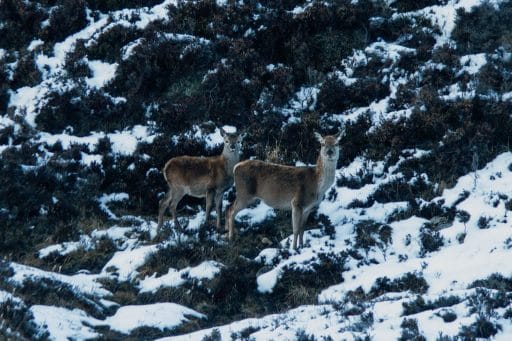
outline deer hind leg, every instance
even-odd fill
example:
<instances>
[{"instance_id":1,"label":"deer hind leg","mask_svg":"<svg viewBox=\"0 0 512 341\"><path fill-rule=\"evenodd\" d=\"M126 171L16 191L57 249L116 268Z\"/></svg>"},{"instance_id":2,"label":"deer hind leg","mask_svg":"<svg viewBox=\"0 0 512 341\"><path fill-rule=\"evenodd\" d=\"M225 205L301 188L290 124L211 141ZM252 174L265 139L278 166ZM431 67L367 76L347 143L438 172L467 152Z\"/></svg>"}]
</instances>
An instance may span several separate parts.
<instances>
[{"instance_id":1,"label":"deer hind leg","mask_svg":"<svg viewBox=\"0 0 512 341\"><path fill-rule=\"evenodd\" d=\"M159 211L157 229L158 232L161 228L163 224L164 216L166 210L169 205L169 204L172 199L172 189L169 189L164 198L160 200L159 205Z\"/></svg>"},{"instance_id":2,"label":"deer hind leg","mask_svg":"<svg viewBox=\"0 0 512 341\"><path fill-rule=\"evenodd\" d=\"M228 231L228 234L229 240L233 240L234 234L234 219L238 213L239 212L243 209L247 207L251 202L251 200L246 199L240 196L237 196L237 197L232 205L228 210L226 214L226 223Z\"/></svg>"},{"instance_id":3,"label":"deer hind leg","mask_svg":"<svg viewBox=\"0 0 512 341\"><path fill-rule=\"evenodd\" d=\"M172 218L174 222L175 228L180 228L181 230L181 226L178 221L176 212L178 204L184 196L185 195L184 191L180 188L176 188L172 190L172 198L170 204L170 209L172 216Z\"/></svg>"},{"instance_id":4,"label":"deer hind leg","mask_svg":"<svg viewBox=\"0 0 512 341\"><path fill-rule=\"evenodd\" d=\"M214 191L210 190L207 190L206 195L206 200L205 219L205 225L208 225L209 220L211 211L213 205L214 195Z\"/></svg>"},{"instance_id":5,"label":"deer hind leg","mask_svg":"<svg viewBox=\"0 0 512 341\"><path fill-rule=\"evenodd\" d=\"M221 222L222 204L223 192L221 191L217 191L215 194L215 198L214 198L216 206L216 212L217 216L216 225L217 231L219 231L220 232L222 228L221 226Z\"/></svg>"},{"instance_id":6,"label":"deer hind leg","mask_svg":"<svg viewBox=\"0 0 512 341\"><path fill-rule=\"evenodd\" d=\"M301 234L303 221L303 210L296 200L292 200L292 217L293 239L293 249L297 249L297 240L300 234Z\"/></svg>"}]
</instances>

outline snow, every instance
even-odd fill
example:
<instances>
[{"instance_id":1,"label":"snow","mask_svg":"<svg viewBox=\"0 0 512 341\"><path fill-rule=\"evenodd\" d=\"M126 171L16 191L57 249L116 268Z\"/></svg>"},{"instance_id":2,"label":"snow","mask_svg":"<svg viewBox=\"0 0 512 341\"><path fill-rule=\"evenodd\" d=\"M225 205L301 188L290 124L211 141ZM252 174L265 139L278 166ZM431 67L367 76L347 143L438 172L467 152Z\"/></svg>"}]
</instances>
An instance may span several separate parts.
<instances>
[{"instance_id":1,"label":"snow","mask_svg":"<svg viewBox=\"0 0 512 341\"><path fill-rule=\"evenodd\" d=\"M213 330L217 330L220 334L221 340L230 340L232 335L246 330L250 327L255 328L257 331L251 334L251 338L257 341L270 340L297 340L296 331L302 330L309 335L313 335L318 339L329 336L336 340L346 340L349 334L339 332L339 322L343 317L329 305L321 305L311 306L302 306L281 314L268 315L261 318L252 318L246 319L229 324L199 331L189 334L159 339L160 341L183 340L200 340L212 334Z\"/></svg>"},{"instance_id":2,"label":"snow","mask_svg":"<svg viewBox=\"0 0 512 341\"><path fill-rule=\"evenodd\" d=\"M0 290L0 303L3 303L9 300L21 303L21 300L10 293L6 291L2 290Z\"/></svg>"},{"instance_id":3,"label":"snow","mask_svg":"<svg viewBox=\"0 0 512 341\"><path fill-rule=\"evenodd\" d=\"M475 280L488 277L495 272L509 278L512 274L512 265L507 260L509 250L506 241L512 237L512 231L507 222L504 200L499 200L499 195L512 196L512 175L507 166L512 163L512 153L508 152L500 155L478 172L478 178L471 174L461 177L453 188L445 190L441 197L433 199L434 202L442 200L447 207L451 206L460 198L462 193L469 192L469 197L457 204L456 208L470 213L469 222L463 223L456 220L450 228L440 231L448 246L422 259L417 253L415 258L410 258L415 253L410 249L405 249L400 245L406 232L405 228L412 234L420 229L425 220L413 217L406 221L391 224L394 231L399 233L399 238L392 238L396 254L409 254L409 259L403 263L397 259L389 259L384 263L369 266L363 269L353 269L343 274L351 280L324 290L320 296L320 302L337 301L344 292L355 289L360 286L367 291L371 288L375 279L379 277L397 278L407 272L421 273L429 284L429 294L439 294L464 289ZM481 216L493 217L489 229L480 229L477 222ZM458 244L456 236L462 233L468 233L463 244ZM413 243L418 237L413 235Z\"/></svg>"},{"instance_id":4,"label":"snow","mask_svg":"<svg viewBox=\"0 0 512 341\"><path fill-rule=\"evenodd\" d=\"M188 317L205 318L205 316L189 308L173 303L157 303L148 305L131 305L120 307L113 316L109 317L105 321L111 329L116 330L123 333L128 334L135 329L143 326L157 328L161 330L168 329L172 329L184 323L189 321Z\"/></svg>"},{"instance_id":5,"label":"snow","mask_svg":"<svg viewBox=\"0 0 512 341\"><path fill-rule=\"evenodd\" d=\"M190 139L194 139L198 141L204 141L207 149L213 149L224 143L224 140L221 134L220 128L216 127L212 133L205 133L203 129L199 125L194 125L191 130L180 135ZM235 126L225 125L222 127L226 133L234 133L238 131ZM173 142L176 144L178 141L178 137L173 135Z\"/></svg>"},{"instance_id":6,"label":"snow","mask_svg":"<svg viewBox=\"0 0 512 341\"><path fill-rule=\"evenodd\" d=\"M475 89L473 89L469 88L466 92L460 89L460 85L457 83L450 86L446 89L447 94L445 95L440 96L440 98L446 101L451 101L461 99L471 99L475 97L476 93Z\"/></svg>"},{"instance_id":7,"label":"snow","mask_svg":"<svg viewBox=\"0 0 512 341\"><path fill-rule=\"evenodd\" d=\"M0 116L0 128L3 128L14 125L14 121L6 116Z\"/></svg>"},{"instance_id":8,"label":"snow","mask_svg":"<svg viewBox=\"0 0 512 341\"><path fill-rule=\"evenodd\" d=\"M143 279L139 283L140 292L154 292L163 287L177 287L185 283L189 279L194 279L201 280L206 279L211 280L220 272L222 265L214 261L205 261L194 267L187 267L179 271L170 267L167 274L166 274L157 278L156 273Z\"/></svg>"},{"instance_id":9,"label":"snow","mask_svg":"<svg viewBox=\"0 0 512 341\"><path fill-rule=\"evenodd\" d=\"M346 246L342 236L346 235L342 231L347 229L343 227L337 227L336 237L333 241L329 236L324 236L318 237L321 234L319 229L314 229L305 231L304 236L305 247L300 250L300 252L294 251L288 258L280 260L271 270L261 274L257 278L257 286L259 293L271 293L286 269L295 270L311 270L311 265L318 262L318 250L322 250L327 244L330 249L337 250L341 250ZM264 259L267 264L271 264L278 254L274 249L263 249L255 259L260 261ZM285 247L289 241L289 237L281 242L281 246ZM312 239L313 235L317 237Z\"/></svg>"},{"instance_id":10,"label":"snow","mask_svg":"<svg viewBox=\"0 0 512 341\"><path fill-rule=\"evenodd\" d=\"M251 226L262 222L269 218L275 217L275 212L273 208L267 205L261 200L256 207L252 208L246 208L240 211L236 216L236 220L241 221L248 222Z\"/></svg>"},{"instance_id":11,"label":"snow","mask_svg":"<svg viewBox=\"0 0 512 341\"><path fill-rule=\"evenodd\" d=\"M51 254L56 252L61 255L65 255L76 251L80 249L88 250L92 248L93 244L91 238L87 236L81 236L80 240L75 242L66 242L59 244L51 245L39 250L38 255L39 258L44 258Z\"/></svg>"},{"instance_id":12,"label":"snow","mask_svg":"<svg viewBox=\"0 0 512 341\"><path fill-rule=\"evenodd\" d=\"M149 256L158 251L158 245L146 245L135 248L135 246L128 250L117 251L103 268L101 274L105 276L115 276L120 281L125 281L134 279L139 274L136 270L144 264Z\"/></svg>"},{"instance_id":13,"label":"snow","mask_svg":"<svg viewBox=\"0 0 512 341\"><path fill-rule=\"evenodd\" d=\"M142 43L145 39L143 38L139 38L135 40L124 46L122 50L122 58L123 60L127 60L133 53L133 50Z\"/></svg>"},{"instance_id":14,"label":"snow","mask_svg":"<svg viewBox=\"0 0 512 341\"><path fill-rule=\"evenodd\" d=\"M508 93L504 93L502 96L502 101L511 101L512 99L512 92L506 92Z\"/></svg>"},{"instance_id":15,"label":"snow","mask_svg":"<svg viewBox=\"0 0 512 341\"><path fill-rule=\"evenodd\" d=\"M405 47L397 44L384 42L385 41L379 41L372 44L365 48L365 52L368 54L375 54L382 59L388 59L395 63L400 59L402 54L415 54L415 49Z\"/></svg>"},{"instance_id":16,"label":"snow","mask_svg":"<svg viewBox=\"0 0 512 341\"><path fill-rule=\"evenodd\" d=\"M87 9L88 24L85 28L78 32L69 36L63 41L55 44L52 53L47 55L43 52L36 54L35 59L36 64L43 77L43 82L36 86L10 90L10 98L8 106L15 108L15 113L24 117L31 126L35 127L35 118L43 104L45 95L53 90L61 92L77 85L62 80L62 76L66 74L64 67L67 54L74 48L77 41L82 40L86 42L86 46L91 45L95 38L113 25L121 24L127 26L133 26L142 29L155 20L167 19L167 5L176 4L176 0L167 0L151 8L131 9L112 12L107 15L101 13L97 19L93 18L91 11ZM100 88L115 76L117 64L110 64L100 61L88 61L89 67L93 73L93 77L85 79L87 85L92 88ZM29 46L29 50L35 50L43 42L34 39ZM134 23L126 20L134 14L140 19Z\"/></svg>"},{"instance_id":17,"label":"snow","mask_svg":"<svg viewBox=\"0 0 512 341\"><path fill-rule=\"evenodd\" d=\"M30 125L35 127L35 122L36 112L41 106L41 101L46 93L45 87L41 86L37 86L31 87L25 86L14 91L14 92L10 90L10 98L8 106L17 108L17 112L20 116L23 112L27 121Z\"/></svg>"},{"instance_id":18,"label":"snow","mask_svg":"<svg viewBox=\"0 0 512 341\"><path fill-rule=\"evenodd\" d=\"M157 303L146 305L130 305L119 308L113 316L108 317L104 320L100 320L89 316L83 311L79 309L75 309L71 310L66 308L53 306L35 305L30 308L30 310L34 316L34 322L39 327L40 333L47 331L50 335L50 339L55 340L80 339L86 339L97 338L101 335L94 331L91 327L105 326L122 333L128 334L136 328L145 327L157 328L161 330L174 328L185 322L188 322L190 317L199 318L204 318L205 316L189 308L173 303Z\"/></svg>"},{"instance_id":19,"label":"snow","mask_svg":"<svg viewBox=\"0 0 512 341\"><path fill-rule=\"evenodd\" d=\"M39 305L35 305L30 308L30 310L34 316L34 321L41 331L46 330L50 335L50 339L55 340L82 339L87 339L96 338L101 335L96 332L90 327L83 324L95 325L98 320L90 317L83 311L79 309L74 309L72 310L60 307Z\"/></svg>"},{"instance_id":20,"label":"snow","mask_svg":"<svg viewBox=\"0 0 512 341\"><path fill-rule=\"evenodd\" d=\"M21 285L25 280L30 279L36 281L39 279L44 278L68 284L79 293L87 295L94 295L100 297L107 296L111 294L108 290L104 289L100 283L95 280L99 277L96 275L81 274L69 275L65 275L42 270L32 267L13 262L9 263L9 264L15 273L9 280L14 284Z\"/></svg>"},{"instance_id":21,"label":"snow","mask_svg":"<svg viewBox=\"0 0 512 341\"><path fill-rule=\"evenodd\" d=\"M311 111L315 109L317 100L318 93L320 92L320 88L316 86L310 87L301 87L299 91L295 93L295 94L288 104L287 107L280 109L283 114L290 117L288 122L298 122L299 118L295 116L302 112L307 111Z\"/></svg>"},{"instance_id":22,"label":"snow","mask_svg":"<svg viewBox=\"0 0 512 341\"><path fill-rule=\"evenodd\" d=\"M81 159L80 163L84 166L90 166L94 163L98 165L101 165L102 163L103 156L99 154L89 154L82 152L81 153Z\"/></svg>"},{"instance_id":23,"label":"snow","mask_svg":"<svg viewBox=\"0 0 512 341\"><path fill-rule=\"evenodd\" d=\"M215 128L215 129L214 133L209 134L205 136L205 138L206 144L208 148L212 149L216 147L220 144L224 144L224 140L222 136L219 128ZM226 125L222 127L226 133L235 133L237 130L237 128L233 126ZM196 134L195 136L198 137L200 136L200 129Z\"/></svg>"},{"instance_id":24,"label":"snow","mask_svg":"<svg viewBox=\"0 0 512 341\"><path fill-rule=\"evenodd\" d=\"M441 29L441 35L437 37L435 47L437 47L451 43L451 33L455 27L456 15L458 9L462 9L467 12L471 10L472 8L481 4L485 1L496 6L504 0L493 0L489 1L485 0L451 0L445 5L427 7L416 12L413 12L414 15L423 15L428 18L430 18L432 23Z\"/></svg>"},{"instance_id":25,"label":"snow","mask_svg":"<svg viewBox=\"0 0 512 341\"><path fill-rule=\"evenodd\" d=\"M109 194L105 194L101 196L98 200L100 204L100 208L101 208L103 212L105 212L110 219L118 219L118 217L108 208L107 204L111 202L114 202L125 201L129 199L129 195L126 193L113 193Z\"/></svg>"},{"instance_id":26,"label":"snow","mask_svg":"<svg viewBox=\"0 0 512 341\"><path fill-rule=\"evenodd\" d=\"M487 62L485 55L485 53L482 53L478 54L462 56L460 59L460 62L463 67L462 68L457 74L457 75L461 75L463 72L467 72L468 74L473 75L479 72L480 68L486 64Z\"/></svg>"},{"instance_id":27,"label":"snow","mask_svg":"<svg viewBox=\"0 0 512 341\"><path fill-rule=\"evenodd\" d=\"M41 46L44 42L40 39L36 39L32 41L27 48L27 50L32 51L34 51L37 47Z\"/></svg>"},{"instance_id":28,"label":"snow","mask_svg":"<svg viewBox=\"0 0 512 341\"><path fill-rule=\"evenodd\" d=\"M100 88L104 86L107 82L114 78L118 65L117 63L111 64L107 63L98 60L86 61L93 74L92 78L86 78L86 82L89 87L94 88Z\"/></svg>"},{"instance_id":29,"label":"snow","mask_svg":"<svg viewBox=\"0 0 512 341\"><path fill-rule=\"evenodd\" d=\"M474 323L476 316L467 305L468 296L475 292L467 287L476 280L496 273L512 277L512 266L509 261L512 236L506 203L512 196L512 153L502 153L483 168L459 178L457 184L429 202L469 213L469 220L465 223L456 218L451 226L439 231L445 243L438 251L425 254L421 250L420 230L429 220L415 216L389 222L391 214L411 209L409 202L375 202L369 207L348 208L357 200L366 204L380 186L405 177L399 171L400 162L413 159L420 159L430 151L411 150L402 152L396 165L386 166L385 161L372 161L361 155L335 173L338 179L356 180L363 175L371 175L370 182L358 188L332 187L337 199L322 201L317 213L326 215L335 228L329 237L316 227L305 232L305 247L299 251L282 252L289 247L290 235L277 247L263 249L254 260L265 266L255 281L259 293L271 293L286 270L307 270L319 261L319 253L337 253L354 248L354 227L359 221L370 219L392 227L392 241L382 249L374 247L364 251L366 257L361 263L349 257L340 282L320 292L318 305L302 306L283 313L248 319L216 327L225 340L249 327L257 328L251 336L256 340L281 339L296 340L296 333L301 330L318 338L330 336L335 340L351 340L358 336L381 340L397 339L400 335L404 303L417 297L409 292L388 293L364 303L366 311L373 314L374 324L361 334L352 329L361 317L343 315L347 292L360 287L368 293L378 277L399 278L408 272L422 276L429 286L425 299L433 300L445 295L461 296L462 302L447 308L429 310L406 317L416 319L421 333L428 339L437 339L441 330L444 335L455 336L462 326ZM148 231L153 239L156 234L156 223L145 217L122 216L135 222L136 226L116 226L81 236L80 240L45 246L36 254L41 259L55 252L65 255L80 249L89 250L94 248L99 237L111 238L118 249L99 274L64 275L10 262L15 274L5 281L18 288L25 280L46 278L71 285L78 294L97 296L105 307L118 305L102 298L112 296L97 280L105 278L131 282L142 293L153 293L164 287L176 287L191 281L199 285L218 276L224 265L212 260L205 260L196 266L179 269L169 268L165 275L154 274L141 279L137 270L144 265L149 257L172 241L148 245L138 237ZM142 28L156 20L169 20L167 6L177 1L167 0L156 6L116 11L95 17L88 11L89 26L56 44L48 56L40 47L44 41L34 39L27 48L35 54L36 64L43 75L43 82L36 86L9 90L9 105L17 116L23 116L32 127L49 91L63 92L77 85L65 80L64 59L80 38L90 47L101 34L115 25ZM161 329L172 329L187 321L187 316L207 318L198 312L174 303L121 306L114 315L99 321L81 310L39 305L29 307L41 332L47 329L52 339L81 339L102 337L92 327L106 326L125 334L144 326ZM395 109L390 107L400 84L421 81L421 74L429 68L442 70L445 65L428 61L411 75L395 67L403 55L415 54L416 50L391 42L380 40L340 61L341 69L330 73L327 77L336 77L347 86L355 85L354 69L365 65L373 58L379 58L390 66L382 70L376 81L389 85L389 93L366 106L328 115L341 122L353 121L369 112L372 125L370 133L383 122L411 116L412 109L406 106ZM133 155L141 143L151 143L155 137L147 124L109 133L93 132L79 138L68 130L60 134L39 133L31 142L53 146L59 140L65 150L75 143L88 145L89 153L82 151L80 163L83 167L102 163L102 155L94 154L99 138L110 138L113 155ZM424 15L440 28L435 47L454 44L451 37L458 8L468 11L485 0L450 0L443 5L431 6L413 12L395 15L415 18ZM465 89L454 83L440 90L442 100L471 99L476 95L476 75L487 62L485 53L460 56L461 69L454 71L458 78L466 72L472 78ZM322 83L303 85L281 111L291 123L300 121L300 113L316 109L316 99ZM100 89L115 77L118 65L85 59L92 73L91 77L82 79L89 88ZM243 210L236 218L253 225L275 216L275 211L262 202L254 207ZM219 127L209 133L195 125L185 136L206 142L207 148L217 148L223 141ZM109 203L130 199L126 193L109 193L98 198L101 209L112 219L120 218L108 207ZM161 33L159 38L196 44L208 44L210 40L185 34ZM197 233L204 220L204 211L200 211L188 219L187 232ZM122 59L128 59L145 38L139 38L122 47ZM504 328L495 338L506 340L512 335L512 325L503 318L495 318ZM211 328L168 339L199 339L213 332ZM457 321L445 323L437 314L443 309L453 310L457 315ZM305 13L313 3L307 2L289 12L296 17ZM0 116L0 128L17 125L11 116ZM20 165L24 169L42 166L52 156L47 151L36 165ZM15 296L0 289L0 303L9 299L22 302ZM512 101L512 92L495 95L503 101ZM490 218L486 229L481 229L480 217ZM254 36L255 30L250 28L240 32L247 37ZM272 72L283 64L268 64L265 70ZM223 126L228 133L236 131L235 126ZM125 97L112 98L112 102L124 102ZM6 56L7 51L0 49L0 60ZM184 242L196 237L183 234ZM465 237L462 245L457 238L463 233ZM226 6L225 0L217 0L217 5ZM285 229L291 232L291 220ZM495 6L503 1L489 1ZM418 174L410 182L425 175ZM48 213L42 206L39 212Z\"/></svg>"},{"instance_id":30,"label":"snow","mask_svg":"<svg viewBox=\"0 0 512 341\"><path fill-rule=\"evenodd\" d=\"M201 44L209 44L211 41L207 39L201 37L197 37L193 35L187 34L168 33L164 33L163 36L164 37L168 40L173 41L197 42Z\"/></svg>"},{"instance_id":31,"label":"snow","mask_svg":"<svg viewBox=\"0 0 512 341\"><path fill-rule=\"evenodd\" d=\"M126 155L130 155L134 153L139 143L151 143L157 135L150 135L148 127L139 125L136 125L130 129L128 128L120 132L118 131L106 134L104 133L93 132L89 135L80 137L64 132L60 134L52 134L44 132L40 132L34 142L37 143L45 143L50 146L52 146L58 142L62 144L63 149L67 149L73 144L87 144L90 151L94 150L99 140L103 138L108 137L111 143L112 152L116 154Z\"/></svg>"}]
</instances>

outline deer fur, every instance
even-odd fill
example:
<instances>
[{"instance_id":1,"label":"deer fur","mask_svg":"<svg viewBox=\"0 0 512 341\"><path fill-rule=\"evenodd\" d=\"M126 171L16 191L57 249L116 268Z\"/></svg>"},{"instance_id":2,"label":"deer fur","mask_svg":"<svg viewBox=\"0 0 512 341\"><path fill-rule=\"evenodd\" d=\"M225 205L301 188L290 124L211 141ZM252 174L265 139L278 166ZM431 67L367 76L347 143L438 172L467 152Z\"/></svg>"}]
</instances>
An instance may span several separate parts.
<instances>
[{"instance_id":1,"label":"deer fur","mask_svg":"<svg viewBox=\"0 0 512 341\"><path fill-rule=\"evenodd\" d=\"M224 192L233 185L233 166L238 163L240 156L241 142L245 134L227 133L221 128L221 134L224 140L224 147L221 155L208 157L181 156L170 159L165 165L163 169L163 175L169 187L165 197L159 202L158 230L162 227L164 218L165 211L169 207L176 227L180 228L176 212L177 206L181 199L186 195L202 198L206 197L206 213L205 222L208 221L214 201L216 205L217 220L216 225L219 231L221 227L222 196Z\"/></svg>"},{"instance_id":2,"label":"deer fur","mask_svg":"<svg viewBox=\"0 0 512 341\"><path fill-rule=\"evenodd\" d=\"M262 201L273 208L292 211L293 243L293 248L297 249L297 239L299 243L299 247L303 247L303 227L310 213L321 201L325 192L334 184L336 166L339 156L339 148L338 144L343 134L342 131L336 135L330 135L323 137L319 134L315 133L316 138L321 144L320 154L317 160L316 166L300 167L287 166L255 160L248 160L238 163L234 169L234 180L236 191L236 200L227 212L226 223L230 241L234 238L234 219L239 211L245 208L258 199Z\"/></svg>"}]
</instances>

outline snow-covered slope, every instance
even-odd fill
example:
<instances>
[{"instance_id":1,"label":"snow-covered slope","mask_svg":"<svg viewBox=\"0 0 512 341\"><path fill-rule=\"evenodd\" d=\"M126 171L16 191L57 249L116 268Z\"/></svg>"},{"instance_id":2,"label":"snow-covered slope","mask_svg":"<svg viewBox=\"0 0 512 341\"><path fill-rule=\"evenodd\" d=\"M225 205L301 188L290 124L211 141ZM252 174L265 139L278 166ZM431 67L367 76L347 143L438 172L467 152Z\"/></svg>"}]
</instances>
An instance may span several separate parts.
<instances>
[{"instance_id":1,"label":"snow-covered slope","mask_svg":"<svg viewBox=\"0 0 512 341\"><path fill-rule=\"evenodd\" d=\"M73 16L64 1L0 3L0 63L0 167L2 182L0 205L0 316L0 335L11 338L69 339L230 339L283 340L306 339L359 340L512 338L512 230L508 215L512 210L512 155L508 141L512 130L512 35L506 18L512 11L511 2L470 0L394 1L294 1L279 5L269 2L200 2L152 1L150 6L137 8L138 2L101 4L92 0L83 0ZM218 152L221 127L248 131L243 157L304 165L313 162L319 148L311 138L314 130L333 132L343 126L347 130L336 180L307 224L304 249L291 250L291 216L260 203L241 212L237 218L238 238L232 243L205 223L204 202L187 199L180 206L181 230L168 221L163 231L156 231L156 208L166 186L159 171L167 158L180 154L212 155ZM223 199L224 208L234 199L232 190Z\"/></svg>"}]
</instances>

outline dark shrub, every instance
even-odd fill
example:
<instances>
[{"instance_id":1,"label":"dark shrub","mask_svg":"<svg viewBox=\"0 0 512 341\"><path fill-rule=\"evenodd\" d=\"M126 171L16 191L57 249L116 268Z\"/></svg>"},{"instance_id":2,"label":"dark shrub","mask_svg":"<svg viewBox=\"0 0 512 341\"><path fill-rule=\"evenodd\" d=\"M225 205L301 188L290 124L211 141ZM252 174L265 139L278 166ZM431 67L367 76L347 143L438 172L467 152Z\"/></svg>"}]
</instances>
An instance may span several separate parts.
<instances>
[{"instance_id":1,"label":"dark shrub","mask_svg":"<svg viewBox=\"0 0 512 341\"><path fill-rule=\"evenodd\" d=\"M416 319L404 319L401 324L402 331L401 335L398 340L403 341L409 340L420 341L426 341L426 339L419 331L418 325Z\"/></svg>"},{"instance_id":2,"label":"dark shrub","mask_svg":"<svg viewBox=\"0 0 512 341\"><path fill-rule=\"evenodd\" d=\"M49 334L46 332L41 332L39 327L33 322L33 314L27 306L14 300L8 299L0 304L0 316L2 320L2 324L0 326L0 337L7 339L30 339L43 340L48 338Z\"/></svg>"},{"instance_id":3,"label":"dark shrub","mask_svg":"<svg viewBox=\"0 0 512 341\"><path fill-rule=\"evenodd\" d=\"M24 56L19 60L14 73L12 82L10 83L11 87L15 89L20 88L26 86L33 86L41 82L41 75L35 63L34 59L34 55L30 54Z\"/></svg>"},{"instance_id":4,"label":"dark shrub","mask_svg":"<svg viewBox=\"0 0 512 341\"><path fill-rule=\"evenodd\" d=\"M155 5L161 3L161 0L85 0L89 9L98 10L102 12L106 12L111 11L127 8L150 7Z\"/></svg>"},{"instance_id":5,"label":"dark shrub","mask_svg":"<svg viewBox=\"0 0 512 341\"><path fill-rule=\"evenodd\" d=\"M378 277L368 294L371 297L377 297L385 293L392 292L400 292L408 290L414 293L421 294L425 293L428 289L428 284L421 274L413 273L409 272L400 278L392 280L386 277Z\"/></svg>"},{"instance_id":6,"label":"dark shrub","mask_svg":"<svg viewBox=\"0 0 512 341\"><path fill-rule=\"evenodd\" d=\"M47 41L56 42L62 41L68 36L79 31L85 27L87 23L86 12L86 0L59 0L57 7L53 8L50 14L49 25L43 28L41 33L43 40Z\"/></svg>"},{"instance_id":7,"label":"dark shrub","mask_svg":"<svg viewBox=\"0 0 512 341\"><path fill-rule=\"evenodd\" d=\"M110 260L117 248L115 244L110 238L103 237L97 241L93 249L89 250L80 249L62 256L59 252L52 253L42 259L45 265L49 270L58 266L61 272L67 274L74 274L81 270L87 270L93 273L99 273L107 262Z\"/></svg>"},{"instance_id":8,"label":"dark shrub","mask_svg":"<svg viewBox=\"0 0 512 341\"><path fill-rule=\"evenodd\" d=\"M487 279L473 281L473 283L469 285L469 288L473 288L482 287L501 291L506 292L512 292L512 278L507 278L502 275L498 273L491 274Z\"/></svg>"},{"instance_id":9,"label":"dark shrub","mask_svg":"<svg viewBox=\"0 0 512 341\"><path fill-rule=\"evenodd\" d=\"M404 307L403 314L404 316L416 314L422 312L422 311L438 309L439 308L452 306L461 302L460 298L456 296L449 296L445 297L443 296L434 301L429 301L425 302L425 301L421 296L417 296L417 298L413 301L403 303L403 309Z\"/></svg>"},{"instance_id":10,"label":"dark shrub","mask_svg":"<svg viewBox=\"0 0 512 341\"><path fill-rule=\"evenodd\" d=\"M40 29L41 22L47 18L47 15L43 9L36 3L27 1L10 0L0 1L0 22L6 23L0 27L0 48L7 49L18 49L32 41Z\"/></svg>"},{"instance_id":11,"label":"dark shrub","mask_svg":"<svg viewBox=\"0 0 512 341\"><path fill-rule=\"evenodd\" d=\"M428 253L438 251L444 244L444 239L442 235L437 231L433 230L428 226L424 226L420 228L420 233L419 237L420 237L421 246L420 255L424 256Z\"/></svg>"},{"instance_id":12,"label":"dark shrub","mask_svg":"<svg viewBox=\"0 0 512 341\"><path fill-rule=\"evenodd\" d=\"M48 97L48 105L44 106L36 119L36 123L39 129L53 133L60 133L69 126L71 126L75 135L82 136L90 134L91 131L103 131L108 132L116 130L122 130L127 127L143 122L142 113L134 113L129 110L135 110L124 103L113 103L112 99L99 90L91 90L84 93L82 88L76 88L63 93L51 93Z\"/></svg>"},{"instance_id":13,"label":"dark shrub","mask_svg":"<svg viewBox=\"0 0 512 341\"><path fill-rule=\"evenodd\" d=\"M425 7L439 5L444 4L448 1L444 0L424 0L416 1L412 2L407 0L397 0L392 3L392 7L396 8L398 11L403 12L415 11L421 9Z\"/></svg>"},{"instance_id":14,"label":"dark shrub","mask_svg":"<svg viewBox=\"0 0 512 341\"><path fill-rule=\"evenodd\" d=\"M138 37L142 35L142 32L134 28L123 26L125 25L115 25L105 32L101 34L87 50L88 58L90 60L101 60L110 63L118 62L121 57L122 48L130 42L135 40Z\"/></svg>"},{"instance_id":15,"label":"dark shrub","mask_svg":"<svg viewBox=\"0 0 512 341\"><path fill-rule=\"evenodd\" d=\"M512 5L508 2L501 3L497 10L491 3L485 2L480 6L476 6L467 12L463 9L457 10L457 14L456 25L452 33L452 37L456 40L458 49L464 54L487 52L491 53L500 46L502 37L509 35L511 31L509 23L512 12Z\"/></svg>"},{"instance_id":16,"label":"dark shrub","mask_svg":"<svg viewBox=\"0 0 512 341\"><path fill-rule=\"evenodd\" d=\"M459 334L460 337L471 340L477 338L490 338L495 335L502 330L502 326L491 321L487 318L483 316L479 315L477 319L474 323L469 326L463 326Z\"/></svg>"},{"instance_id":17,"label":"dark shrub","mask_svg":"<svg viewBox=\"0 0 512 341\"><path fill-rule=\"evenodd\" d=\"M363 248L367 253L372 247L376 246L384 250L387 245L391 243L392 229L389 225L382 224L371 221L367 221L362 221L356 224L354 229L356 234L354 247L359 248Z\"/></svg>"},{"instance_id":18,"label":"dark shrub","mask_svg":"<svg viewBox=\"0 0 512 341\"><path fill-rule=\"evenodd\" d=\"M480 229L488 229L490 226L490 222L492 219L491 217L481 216L478 220L477 225L479 228Z\"/></svg>"}]
</instances>

